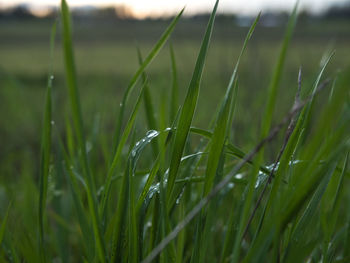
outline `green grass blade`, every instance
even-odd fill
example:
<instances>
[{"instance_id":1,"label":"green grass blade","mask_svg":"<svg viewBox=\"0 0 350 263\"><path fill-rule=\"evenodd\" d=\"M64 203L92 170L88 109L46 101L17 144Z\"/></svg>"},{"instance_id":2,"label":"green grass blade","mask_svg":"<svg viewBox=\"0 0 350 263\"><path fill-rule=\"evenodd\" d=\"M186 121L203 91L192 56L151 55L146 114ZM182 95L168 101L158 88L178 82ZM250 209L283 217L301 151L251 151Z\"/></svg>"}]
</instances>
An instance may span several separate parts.
<instances>
[{"instance_id":1,"label":"green grass blade","mask_svg":"<svg viewBox=\"0 0 350 263\"><path fill-rule=\"evenodd\" d=\"M329 182L334 173L335 165L327 172L326 177L322 181L312 197L307 207L298 221L297 221L295 229L291 237L291 241L289 251L290 256L290 260L286 259L287 262L292 262L295 260L296 254L299 254L298 258L302 259L303 255L299 252L298 252L302 247L307 245L308 236L309 232L307 231L313 228L309 226L313 222L312 218L314 217L318 207L325 192Z\"/></svg>"},{"instance_id":2,"label":"green grass blade","mask_svg":"<svg viewBox=\"0 0 350 263\"><path fill-rule=\"evenodd\" d=\"M242 48L236 64L233 71L230 81L228 85L224 99L222 103L211 140L211 145L210 147L207 165L203 196L207 195L211 189L214 181L214 176L216 172L221 156L227 136L231 123L229 123L230 119L230 115L232 112L234 96L233 97L234 92L236 77L241 58L247 46L248 42L251 37L258 22L260 18L260 13L253 23L247 35Z\"/></svg>"},{"instance_id":3,"label":"green grass blade","mask_svg":"<svg viewBox=\"0 0 350 263\"><path fill-rule=\"evenodd\" d=\"M231 123L228 123L231 109L231 104L233 100L233 83L230 83L218 117L211 140L207 165L205 177L206 177L205 181L204 186L203 196L206 196L210 191L213 185L216 172L219 163L226 139L227 133Z\"/></svg>"},{"instance_id":4,"label":"green grass blade","mask_svg":"<svg viewBox=\"0 0 350 263\"><path fill-rule=\"evenodd\" d=\"M201 78L203 71L206 57L212 32L217 8L219 1L217 0L210 18L203 41L201 47L192 77L183 106L181 110L180 116L177 128L175 134L174 146L173 148L168 179L167 194L166 200L169 201L172 194L173 189L179 167L180 162L182 154L184 150L185 144L193 117L196 106L199 93Z\"/></svg>"},{"instance_id":5,"label":"green grass blade","mask_svg":"<svg viewBox=\"0 0 350 263\"><path fill-rule=\"evenodd\" d=\"M120 138L123 123L125 108L130 94L137 82L137 81L147 67L153 60L159 52L166 42L170 36L183 13L184 9L182 9L177 16L176 16L168 27L164 32L157 43L154 46L150 52L136 72L132 78L123 97L122 101L120 105L120 111L118 117L117 125L114 140L114 149L116 150Z\"/></svg>"},{"instance_id":6,"label":"green grass blade","mask_svg":"<svg viewBox=\"0 0 350 263\"><path fill-rule=\"evenodd\" d=\"M128 163L129 181L131 182L129 186L129 251L130 261L139 262L143 247L142 242L143 231L145 214L149 204L155 192L153 191L158 191L159 187L155 186L149 194L148 190L150 189L150 185L153 181L155 176L158 171L160 163L160 158L158 157L148 177L147 181L138 201L136 205L134 201L135 197L134 182L136 175L137 163L139 159L141 154L147 145L154 143L153 139L159 136L161 134L159 132L152 130L147 132L146 136L139 140L132 149L130 155L128 159ZM165 145L162 148L162 153L164 150Z\"/></svg>"},{"instance_id":7,"label":"green grass blade","mask_svg":"<svg viewBox=\"0 0 350 263\"><path fill-rule=\"evenodd\" d=\"M315 94L319 85L324 72L326 68L330 62L332 58L335 54L335 51L333 51L327 58L321 68L314 83L312 90L312 95L314 96ZM305 120L304 123L305 129L307 129L310 122L312 110L314 106L314 97L313 97L311 101L308 104L305 110L305 117L304 115Z\"/></svg>"},{"instance_id":8,"label":"green grass blade","mask_svg":"<svg viewBox=\"0 0 350 263\"><path fill-rule=\"evenodd\" d=\"M246 155L246 153L238 147L234 145L231 143L227 143L227 153L236 157L240 159L243 159ZM190 130L191 133L197 134L204 137L211 139L212 135L213 135L212 132L202 129L195 127L191 127ZM270 170L263 166L260 166L260 171L265 173L268 174L270 173ZM253 162L251 161L246 162L249 164L253 164Z\"/></svg>"},{"instance_id":9,"label":"green grass blade","mask_svg":"<svg viewBox=\"0 0 350 263\"><path fill-rule=\"evenodd\" d=\"M146 116L146 120L149 130L158 130L158 127L156 119L153 105L152 98L147 81L147 77L145 72L143 72L142 75L142 79L144 87L144 97L143 95ZM152 143L153 156L156 157L158 152L158 147L157 143L153 142ZM138 57L140 66L143 64L142 55L140 49L137 49L138 53Z\"/></svg>"},{"instance_id":10,"label":"green grass blade","mask_svg":"<svg viewBox=\"0 0 350 263\"><path fill-rule=\"evenodd\" d=\"M112 160L112 163L109 169L107 174L107 178L104 187L104 191L100 208L100 213L103 220L105 220L107 211L107 206L110 195L110 193L112 182L112 178L115 173L116 169L120 163L122 152L129 136L133 129L134 125L137 115L142 99L144 86L143 86L140 94L134 107L129 120L128 121L124 130L119 144Z\"/></svg>"},{"instance_id":11,"label":"green grass blade","mask_svg":"<svg viewBox=\"0 0 350 263\"><path fill-rule=\"evenodd\" d=\"M128 167L129 179L129 183L130 181L129 188L129 207L128 211L129 217L128 227L129 231L129 238L128 242L129 254L129 258L128 262L132 263L136 263L140 261L140 258L138 244L139 234L137 220L138 219L135 208L134 193L134 178L132 170L134 170L132 166L132 164L131 163L129 169Z\"/></svg>"},{"instance_id":12,"label":"green grass blade","mask_svg":"<svg viewBox=\"0 0 350 263\"><path fill-rule=\"evenodd\" d=\"M169 106L170 104L170 114L169 118L171 124L175 119L176 115L178 111L179 103L179 91L178 82L177 69L175 56L173 46L170 42L170 51L171 63L172 81L172 85L170 101Z\"/></svg>"},{"instance_id":13,"label":"green grass blade","mask_svg":"<svg viewBox=\"0 0 350 263\"><path fill-rule=\"evenodd\" d=\"M176 246L176 263L180 263L183 262L183 257L185 246L186 237L186 233L183 229L178 235ZM184 202L181 202L180 205L179 209L178 220L179 222L184 218L185 214L185 206Z\"/></svg>"},{"instance_id":14,"label":"green grass blade","mask_svg":"<svg viewBox=\"0 0 350 263\"><path fill-rule=\"evenodd\" d=\"M234 96L234 88L237 86L236 77L241 58L246 48L248 41L251 37L254 30L260 17L260 13L253 23L248 33L234 69L223 100L220 109L215 125L213 134L211 138L209 149L209 153L206 170L203 193L203 197L207 195L211 190L214 183L215 176L217 173L218 166L222 159L225 142L231 125L230 120L234 105L233 106ZM201 245L202 242L200 237L203 230L200 229L197 236L198 237L195 243L194 253L191 262L199 262L199 250L204 249ZM204 223L204 216L203 212L199 219L197 228L204 224L204 228L203 242L206 243L208 231L210 220L206 220L206 223ZM204 250L206 251L207 247L205 245ZM209 213L213 213L212 209Z\"/></svg>"},{"instance_id":15,"label":"green grass blade","mask_svg":"<svg viewBox=\"0 0 350 263\"><path fill-rule=\"evenodd\" d=\"M41 257L42 262L46 262L46 257L44 241L44 211L46 206L47 192L49 172L50 161L51 155L51 143L52 115L52 97L51 93L52 87L52 60L53 56L54 46L56 31L56 24L55 22L51 30L50 49L51 62L47 85L43 123L43 129L41 145L41 158L40 171L39 194L39 213L38 217L39 221L39 245Z\"/></svg>"},{"instance_id":16,"label":"green grass blade","mask_svg":"<svg viewBox=\"0 0 350 263\"><path fill-rule=\"evenodd\" d=\"M146 118L149 129L150 130L158 130L158 127L156 119L153 105L152 98L147 81L147 77L145 72L142 72L142 79L144 87L144 102L145 106ZM138 48L137 50L138 54L138 58L140 66L142 66L143 62L142 55L140 49Z\"/></svg>"},{"instance_id":17,"label":"green grass blade","mask_svg":"<svg viewBox=\"0 0 350 263\"><path fill-rule=\"evenodd\" d=\"M83 204L84 204L78 184L73 170L73 166L67 152L64 147L63 142L59 136L59 142L64 161L66 173L67 182L71 191L72 196L75 209L78 219L79 225L82 231L82 235L84 240L83 244L87 258L90 262L94 260L95 252L95 246L93 234L93 230L91 226L88 221L88 218L85 212Z\"/></svg>"},{"instance_id":18,"label":"green grass blade","mask_svg":"<svg viewBox=\"0 0 350 263\"><path fill-rule=\"evenodd\" d=\"M268 133L270 129L276 102L278 92L286 58L287 52L297 20L297 13L298 1L294 8L288 23L285 37L284 38L280 52L278 60L273 73L272 79L269 86L268 91L268 98L262 124L261 133L261 138L264 138Z\"/></svg>"},{"instance_id":19,"label":"green grass blade","mask_svg":"<svg viewBox=\"0 0 350 263\"><path fill-rule=\"evenodd\" d=\"M128 208L129 185L130 181L128 170L129 168L127 167L124 173L120 190L119 195L117 207L117 216L116 223L114 229L113 245L112 249L111 262L120 262L122 258L122 242L121 238L123 233L125 222L126 216L128 212L127 208ZM107 180L105 186L105 191L101 206L101 210L100 211L104 219L106 215L106 209L107 203L109 198L112 179L115 169L119 163L122 150L129 135L132 130L143 95L143 91L141 91L134 108L130 118L124 131L119 144L117 150L113 159L112 165L108 173Z\"/></svg>"},{"instance_id":20,"label":"green grass blade","mask_svg":"<svg viewBox=\"0 0 350 263\"><path fill-rule=\"evenodd\" d=\"M336 191L334 196L334 200L332 208L332 213L333 215L338 214L339 209L340 205L342 192L344 191L345 184L344 183L345 175L348 168L349 152L348 152L345 159L343 167L338 184L337 185ZM334 223L335 225L335 222Z\"/></svg>"},{"instance_id":21,"label":"green grass blade","mask_svg":"<svg viewBox=\"0 0 350 263\"><path fill-rule=\"evenodd\" d=\"M295 211L301 206L303 201L311 194L310 190L314 188L320 180L323 175L322 173L316 173L316 176L311 176L302 180L298 181L295 186L299 188L298 194L292 195L286 195L290 204L286 206L285 213L283 213L283 224L281 225L286 225L289 220L295 216ZM336 159L348 145L346 144L337 144L337 140L338 142L345 133L344 127L339 127L339 130L331 137L327 143L319 147L319 152L315 153L315 161L311 163L305 171L305 174L309 174L314 171L318 161L322 158L320 157L328 155L329 160L333 160L330 158ZM339 146L337 148L333 148L335 144ZM328 166L321 166L322 170L323 169ZM292 192L292 187L288 192Z\"/></svg>"},{"instance_id":22,"label":"green grass blade","mask_svg":"<svg viewBox=\"0 0 350 263\"><path fill-rule=\"evenodd\" d=\"M51 87L48 87L46 97L45 109L44 118L44 124L42 140L41 166L40 186L39 187L40 190L39 195L39 227L40 235L39 233L40 243L40 249L42 257L42 261L44 262L46 261L45 257L44 240L44 210L46 205L47 189L48 182L49 170L51 151Z\"/></svg>"},{"instance_id":23,"label":"green grass blade","mask_svg":"<svg viewBox=\"0 0 350 263\"><path fill-rule=\"evenodd\" d=\"M141 193L137 202L136 210L139 211L145 201L146 197L148 194L151 188L153 182L159 170L160 166L160 157L158 157L153 165L153 166L150 173L145 185Z\"/></svg>"},{"instance_id":24,"label":"green grass blade","mask_svg":"<svg viewBox=\"0 0 350 263\"><path fill-rule=\"evenodd\" d=\"M286 57L287 51L297 19L297 4L296 4L293 11L288 23L286 34L284 38L279 56L268 90L268 96L267 103L264 115L262 121L261 133L260 138L265 138L270 130L272 119L276 102L277 94L280 82L282 76L283 68ZM236 236L234 245L232 263L237 263L239 259L242 235L248 218L249 212L252 206L253 197L254 193L254 187L258 174L259 168L263 160L264 149L263 147L256 158L248 186L247 196L246 194L245 199L245 204L244 204Z\"/></svg>"},{"instance_id":25,"label":"green grass blade","mask_svg":"<svg viewBox=\"0 0 350 263\"><path fill-rule=\"evenodd\" d=\"M71 105L73 121L79 148L81 153L80 161L81 161L83 173L85 177L87 185L87 195L89 208L92 219L96 245L100 262L105 262L106 258L104 242L101 233L101 226L97 209L97 201L94 181L90 171L86 149L86 141L83 127L83 122L79 97L77 81L73 49L69 8L65 0L61 0L61 12L63 27L63 43L64 61L67 85L68 87Z\"/></svg>"},{"instance_id":26,"label":"green grass blade","mask_svg":"<svg viewBox=\"0 0 350 263\"><path fill-rule=\"evenodd\" d=\"M324 243L323 255L326 259L331 247L329 245L332 241L332 237L336 229L336 224L338 220L339 211L341 203L342 196L343 194L345 173L347 168L349 153L346 156L344 163L343 168L341 172L338 176L333 176L330 182L323 199L321 205L321 222L322 226Z\"/></svg>"},{"instance_id":27,"label":"green grass blade","mask_svg":"<svg viewBox=\"0 0 350 263\"><path fill-rule=\"evenodd\" d=\"M110 262L121 262L122 258L122 238L123 232L125 229L124 224L125 226L125 221L127 213L128 196L129 184L129 177L126 171L125 172L122 182L121 187L121 189L119 193L119 196L117 208L117 212L116 216L117 216L116 222L113 233L113 244L111 254L111 258Z\"/></svg>"}]
</instances>

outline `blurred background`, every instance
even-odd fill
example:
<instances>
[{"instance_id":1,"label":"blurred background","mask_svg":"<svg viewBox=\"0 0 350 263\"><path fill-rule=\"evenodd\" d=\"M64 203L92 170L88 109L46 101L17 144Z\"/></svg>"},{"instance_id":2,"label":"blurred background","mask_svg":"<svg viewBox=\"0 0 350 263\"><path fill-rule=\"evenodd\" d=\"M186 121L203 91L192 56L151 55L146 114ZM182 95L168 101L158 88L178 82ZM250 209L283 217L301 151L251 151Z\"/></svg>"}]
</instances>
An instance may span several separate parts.
<instances>
[{"instance_id":1,"label":"blurred background","mask_svg":"<svg viewBox=\"0 0 350 263\"><path fill-rule=\"evenodd\" d=\"M105 145L110 144L121 97L138 66L137 47L146 55L170 22L173 16L186 4L186 12L171 37L176 59L181 103L187 88L212 6L215 1L68 1L72 8L74 42L79 86L86 129L89 133L96 124L105 135ZM48 74L51 62L54 69L54 115L56 129L60 130L70 114L65 84L59 20L59 1L2 1L0 8L0 181L16 180L19 175L37 176L44 97ZM201 92L194 122L196 126L207 128L216 107L224 93L246 33L255 16L262 10L262 17L242 61L239 73L239 87L234 130L235 143L246 150L256 143L260 115L265 104L266 92L284 33L289 14L295 1L236 1L221 1L202 82ZM336 53L327 69L326 76L334 76L339 71L346 70L350 64L350 1L309 1L300 1L299 19L288 54L275 120L279 120L291 106L297 86L297 78L299 67L303 69L303 92L309 91L326 56L335 49ZM171 85L171 66L168 44L147 70L152 94L157 108L160 94L169 93ZM58 18L58 27L54 58L50 60L49 49L50 29ZM140 117L139 128L141 134L146 133ZM5 191L0 186L0 195Z\"/></svg>"}]
</instances>

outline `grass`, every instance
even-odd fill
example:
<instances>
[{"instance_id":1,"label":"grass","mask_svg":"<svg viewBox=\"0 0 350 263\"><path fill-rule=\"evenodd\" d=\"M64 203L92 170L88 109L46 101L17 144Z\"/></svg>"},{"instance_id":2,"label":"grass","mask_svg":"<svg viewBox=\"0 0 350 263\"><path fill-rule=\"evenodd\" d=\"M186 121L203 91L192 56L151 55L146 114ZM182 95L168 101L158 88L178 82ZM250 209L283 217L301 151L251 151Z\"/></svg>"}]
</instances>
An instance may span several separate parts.
<instances>
[{"instance_id":1,"label":"grass","mask_svg":"<svg viewBox=\"0 0 350 263\"><path fill-rule=\"evenodd\" d=\"M180 75L185 71L179 62L175 43L161 51L180 20L183 10L172 21L144 59L142 48L134 50L138 57L139 64L122 96L118 114L114 115L113 131L109 131L99 124L99 118L88 126L82 105L89 93L81 87L81 79L77 73L72 35L72 24L67 3L62 0L60 22L65 74L69 106L64 112L60 108L61 97L53 78L55 25L52 30L51 45L51 59L45 100L40 103L44 113L42 128L40 165L33 164L24 151L20 156L7 157L7 169L14 173L16 164L20 164L20 180L1 179L0 200L8 210L0 209L0 260L8 262L251 262L348 262L350 254L349 243L350 238L349 179L348 159L350 146L349 69L332 73L326 78L327 69L336 53L327 54L314 81L304 81L304 70L286 80L294 80L288 95L297 94L294 99L283 96L284 74L291 46L292 35L297 19L297 7L292 13L268 89L264 90L259 79L254 82L263 91L248 94L249 104L240 95L245 78L249 78L249 71L243 71L243 62L257 47L248 42L258 30L260 14L249 29L236 63L232 59L226 92L220 88L221 82L213 80L211 94L221 98L219 103L207 95L207 107L201 107L202 87L211 71L210 47L215 31L215 14L220 1L216 2L206 28L186 92L181 87ZM152 78L152 65L162 53L166 52L171 75L164 77L168 90L155 85ZM255 108L266 108L259 118L246 118L246 130L238 132L236 124L242 117L241 106L247 113ZM13 96L21 96L17 80L8 78L8 82L14 87ZM256 134L257 129L260 133L248 141L238 138L245 133ZM195 125L197 116L206 116L200 128ZM259 100L256 94L265 94Z\"/></svg>"}]
</instances>

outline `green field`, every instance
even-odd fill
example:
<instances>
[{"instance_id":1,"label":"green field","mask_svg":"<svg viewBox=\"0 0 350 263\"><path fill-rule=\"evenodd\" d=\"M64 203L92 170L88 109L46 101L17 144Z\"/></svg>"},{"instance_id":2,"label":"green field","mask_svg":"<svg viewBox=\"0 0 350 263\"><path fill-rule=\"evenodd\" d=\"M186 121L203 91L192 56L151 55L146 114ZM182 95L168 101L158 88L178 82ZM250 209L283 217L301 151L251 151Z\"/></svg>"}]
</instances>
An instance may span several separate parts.
<instances>
[{"instance_id":1,"label":"green field","mask_svg":"<svg viewBox=\"0 0 350 263\"><path fill-rule=\"evenodd\" d=\"M100 114L103 119L102 126L113 126L121 97L131 77L136 71L138 66L136 47L139 46L145 55L167 27L167 22L158 21L152 22L126 22L120 21L114 26L105 26L99 23L93 27L78 23L75 33L75 51L79 85L81 91L83 110L87 114L86 124L91 125L96 114ZM11 138L0 152L3 161L4 152L11 152L20 146L24 146L23 140L38 145L39 141L37 133L40 128L42 107L41 103L44 97L47 76L50 62L49 45L50 28L53 21L39 21L28 22L10 22L0 24L0 34L4 40L0 43L1 95L2 112L6 112L0 126L2 137ZM322 24L298 25L289 51L280 94L281 98L278 107L282 117L292 101L299 67L303 67L304 82L308 84L313 82L318 71L324 54L335 49L336 53L327 69L328 74L334 75L337 71L346 69L349 64L348 46L350 41L350 34L347 30L347 21L327 24L325 32L320 33L321 29L326 27ZM249 44L249 50L242 60L240 70L240 103L237 109L239 113L235 124L243 131L236 139L242 141L242 145L253 145L259 125L252 127L251 123L259 120L259 113L264 104L264 97L278 53L284 29L258 27ZM206 109L214 109L224 92L247 29L238 27L232 22L232 26L218 21L214 30L212 43L208 53L207 63L203 77L201 93L194 123L206 125L208 113ZM206 26L205 22L181 21L170 40L174 46L179 80L180 96L182 98L191 76L201 39ZM171 75L169 48L166 46L147 70L152 91L157 101L160 90L169 93L169 79ZM59 32L54 57L54 90L57 94L58 111L66 107L64 80L63 56ZM249 102L250 111L244 110ZM19 128L27 135L16 132ZM18 105L26 108L25 113ZM55 118L62 118L61 113ZM18 101L15 105L14 98Z\"/></svg>"},{"instance_id":2,"label":"green field","mask_svg":"<svg viewBox=\"0 0 350 263\"><path fill-rule=\"evenodd\" d=\"M164 46L145 69L140 71L137 47L146 58L172 20L96 22L73 20L73 45L62 43L69 40L69 21L59 18L57 26L56 40L50 44L52 20L0 21L0 262L138 262L146 258L167 235L203 200L210 199L185 226L156 257L156 262L350 262L350 173L348 169L350 100L350 40L349 21L321 21L317 23L297 22L291 41L284 41L285 35L293 31L292 26L264 27L258 23L243 55L233 82L229 84L249 27L239 27L232 21L217 19L211 38L204 38L207 22L181 18ZM299 111L288 114L293 105L298 88L298 74L301 66L301 102ZM123 105L126 111L121 115L121 103L128 86L131 93ZM287 126L295 118L295 128L288 138ZM149 130L158 130L157 138L145 137ZM69 51L74 46L76 75ZM312 99L311 94L324 84L325 88ZM255 148L260 142L265 143L263 149ZM172 58L169 42L175 51ZM53 78L47 85L51 69ZM226 180L220 189L214 187ZM50 57L50 46L54 49ZM253 150L254 156L247 156Z\"/></svg>"}]
</instances>

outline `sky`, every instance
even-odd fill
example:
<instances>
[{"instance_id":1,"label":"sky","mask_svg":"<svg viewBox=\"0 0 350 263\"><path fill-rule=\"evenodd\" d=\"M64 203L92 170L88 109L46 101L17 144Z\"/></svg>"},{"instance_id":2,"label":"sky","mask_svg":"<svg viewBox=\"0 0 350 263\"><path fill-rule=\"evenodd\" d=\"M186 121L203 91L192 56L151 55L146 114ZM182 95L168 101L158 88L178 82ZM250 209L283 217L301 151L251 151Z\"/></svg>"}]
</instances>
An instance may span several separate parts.
<instances>
[{"instance_id":1,"label":"sky","mask_svg":"<svg viewBox=\"0 0 350 263\"><path fill-rule=\"evenodd\" d=\"M104 6L125 5L131 8L134 14L139 17L152 16L168 15L176 13L185 6L187 14L191 14L199 12L210 11L215 3L215 0L66 0L70 6L78 6L89 5ZM221 0L219 6L219 12L232 12L240 14L254 14L260 11L269 10L291 10L296 0ZM0 0L0 8L7 7L23 3L31 4L34 9L40 9L48 6L59 6L60 0ZM349 0L300 0L300 5L301 9L305 8L317 13L320 12L332 4L342 3Z\"/></svg>"}]
</instances>

